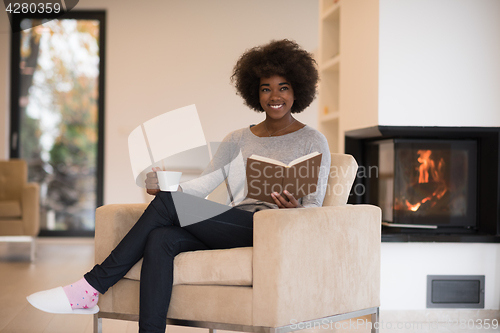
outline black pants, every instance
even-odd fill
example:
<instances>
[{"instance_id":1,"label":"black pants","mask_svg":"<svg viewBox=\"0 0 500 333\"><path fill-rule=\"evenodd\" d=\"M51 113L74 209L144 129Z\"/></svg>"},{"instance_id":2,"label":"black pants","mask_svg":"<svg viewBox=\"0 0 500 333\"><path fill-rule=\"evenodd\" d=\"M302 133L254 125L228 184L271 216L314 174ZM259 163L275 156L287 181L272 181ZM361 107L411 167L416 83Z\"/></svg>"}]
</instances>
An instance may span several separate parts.
<instances>
[{"instance_id":1,"label":"black pants","mask_svg":"<svg viewBox=\"0 0 500 333\"><path fill-rule=\"evenodd\" d=\"M181 192L160 192L147 208L135 225L106 259L100 265L96 265L85 277L89 284L103 294L112 286L121 279L140 258L144 258L141 272L140 289L140 309L139 332L159 332L164 333L166 328L166 317L171 295L173 280L173 261L175 256L181 252L212 249L224 249L228 248L252 246L253 242L253 213L236 208L232 208L220 214L196 223L181 227L172 196L177 199L181 198L184 203L192 201L193 207L200 204L201 199L206 206L207 201ZM182 209L186 210L185 205L181 205ZM208 203L212 205L220 205L216 203ZM183 216L190 212L182 212Z\"/></svg>"}]
</instances>

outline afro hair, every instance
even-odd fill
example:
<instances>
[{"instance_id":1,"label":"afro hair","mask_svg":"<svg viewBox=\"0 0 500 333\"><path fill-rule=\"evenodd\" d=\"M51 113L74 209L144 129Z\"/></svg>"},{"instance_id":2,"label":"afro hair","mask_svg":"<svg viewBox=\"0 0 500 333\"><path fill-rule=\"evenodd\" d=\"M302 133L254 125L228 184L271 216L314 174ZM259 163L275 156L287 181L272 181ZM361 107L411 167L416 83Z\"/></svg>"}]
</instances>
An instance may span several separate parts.
<instances>
[{"instance_id":1,"label":"afro hair","mask_svg":"<svg viewBox=\"0 0 500 333\"><path fill-rule=\"evenodd\" d=\"M316 96L316 89L319 78L315 60L312 55L300 47L296 42L285 39L284 40L272 41L267 44L249 49L240 57L233 70L231 80L234 84L239 95L244 99L244 103L252 109L258 112L264 111L260 104L259 95L260 78L268 78L272 76L277 75L284 77L291 85L294 92L295 101L291 109L291 113L299 113L309 106Z\"/></svg>"}]
</instances>

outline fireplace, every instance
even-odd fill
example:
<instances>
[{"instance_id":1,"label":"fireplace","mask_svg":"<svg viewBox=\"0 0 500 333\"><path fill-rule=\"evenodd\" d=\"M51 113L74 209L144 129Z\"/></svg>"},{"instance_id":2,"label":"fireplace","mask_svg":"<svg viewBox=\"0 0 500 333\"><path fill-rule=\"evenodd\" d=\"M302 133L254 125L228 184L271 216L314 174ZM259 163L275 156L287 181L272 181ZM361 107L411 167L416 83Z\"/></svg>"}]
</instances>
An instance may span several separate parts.
<instances>
[{"instance_id":1,"label":"fireplace","mask_svg":"<svg viewBox=\"0 0 500 333\"><path fill-rule=\"evenodd\" d=\"M370 142L366 146L366 154L368 165L378 167L378 176L371 181L368 196L369 201L381 207L383 213L382 220L397 226L415 227L436 226L445 228L462 226L468 228L474 228L476 224L476 215L477 143L472 140L433 140L411 139L392 139Z\"/></svg>"},{"instance_id":2,"label":"fireplace","mask_svg":"<svg viewBox=\"0 0 500 333\"><path fill-rule=\"evenodd\" d=\"M453 128L431 127L399 127L379 126L355 131L346 132L346 153L354 155L360 166L355 186L349 200L350 203L367 203L376 205L382 208L383 234L383 241L460 241L500 242L499 206L499 167L500 128Z\"/></svg>"}]
</instances>

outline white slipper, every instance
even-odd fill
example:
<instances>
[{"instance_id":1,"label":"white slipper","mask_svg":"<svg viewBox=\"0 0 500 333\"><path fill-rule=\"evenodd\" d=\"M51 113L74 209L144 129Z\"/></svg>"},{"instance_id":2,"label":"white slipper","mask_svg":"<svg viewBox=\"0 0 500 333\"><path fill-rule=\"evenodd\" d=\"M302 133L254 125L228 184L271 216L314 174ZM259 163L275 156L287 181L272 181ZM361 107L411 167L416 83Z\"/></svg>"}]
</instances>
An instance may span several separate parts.
<instances>
[{"instance_id":1,"label":"white slipper","mask_svg":"<svg viewBox=\"0 0 500 333\"><path fill-rule=\"evenodd\" d=\"M62 314L94 314L99 312L99 308L96 304L94 307L86 309L72 309L69 300L66 295L62 287L58 287L53 289L43 291L35 293L27 297L28 302L33 306L38 309L49 313Z\"/></svg>"}]
</instances>

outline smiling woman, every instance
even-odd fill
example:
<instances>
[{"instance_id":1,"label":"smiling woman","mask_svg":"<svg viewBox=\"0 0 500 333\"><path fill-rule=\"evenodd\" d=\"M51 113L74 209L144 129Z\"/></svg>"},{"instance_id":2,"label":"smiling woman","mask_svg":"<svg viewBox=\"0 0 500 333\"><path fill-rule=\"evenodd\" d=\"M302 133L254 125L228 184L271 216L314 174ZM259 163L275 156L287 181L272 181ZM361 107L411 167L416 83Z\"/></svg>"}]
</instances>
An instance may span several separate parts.
<instances>
[{"instance_id":1,"label":"smiling woman","mask_svg":"<svg viewBox=\"0 0 500 333\"><path fill-rule=\"evenodd\" d=\"M318 75L313 57L292 41L282 40L246 51L236 65L233 77L238 93L243 96L246 104L255 110L266 114L264 121L257 125L243 128L229 133L205 170L199 177L180 184L179 192L159 191L157 172L151 172L146 182L149 194L156 195L143 214L121 242L103 262L97 265L79 281L71 285L30 295L28 299L34 306L42 310L60 313L96 313L99 309L95 302L99 293L103 294L123 277L142 256L140 299L140 331L164 333L173 283L173 260L178 253L190 251L253 246L253 215L259 211L273 209L300 209L322 206L327 186L328 172L321 172L316 182L315 191L305 195L287 192L266 194L268 200L258 200L246 195L246 177L247 159L253 154L274 159L286 164L315 152L321 157L321 170L330 170L330 154L327 141L323 135L314 129L295 120L291 115L302 111L314 100ZM231 187L232 199L224 205L203 199L225 181ZM91 292L97 295L82 305L81 300ZM163 144L169 144L174 138L166 137ZM264 184L270 179L263 179L260 183ZM52 306L58 304L57 312Z\"/></svg>"}]
</instances>

